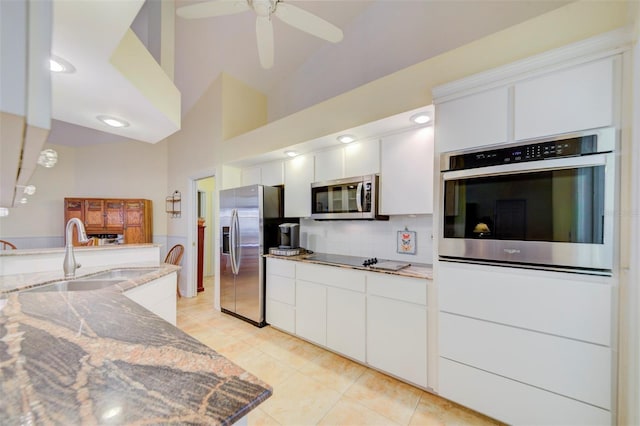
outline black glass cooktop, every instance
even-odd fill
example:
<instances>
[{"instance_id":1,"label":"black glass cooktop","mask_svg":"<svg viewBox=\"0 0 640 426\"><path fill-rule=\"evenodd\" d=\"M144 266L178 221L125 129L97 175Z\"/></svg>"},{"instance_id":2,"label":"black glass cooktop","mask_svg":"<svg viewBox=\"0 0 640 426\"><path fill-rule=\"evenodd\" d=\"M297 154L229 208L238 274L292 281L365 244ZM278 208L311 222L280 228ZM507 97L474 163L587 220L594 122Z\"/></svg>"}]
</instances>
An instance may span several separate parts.
<instances>
[{"instance_id":1,"label":"black glass cooktop","mask_svg":"<svg viewBox=\"0 0 640 426\"><path fill-rule=\"evenodd\" d=\"M320 253L316 253L310 256L307 256L307 259L323 262L341 265L356 266L363 266L364 262L368 260L368 258L353 256L340 255L336 254Z\"/></svg>"}]
</instances>

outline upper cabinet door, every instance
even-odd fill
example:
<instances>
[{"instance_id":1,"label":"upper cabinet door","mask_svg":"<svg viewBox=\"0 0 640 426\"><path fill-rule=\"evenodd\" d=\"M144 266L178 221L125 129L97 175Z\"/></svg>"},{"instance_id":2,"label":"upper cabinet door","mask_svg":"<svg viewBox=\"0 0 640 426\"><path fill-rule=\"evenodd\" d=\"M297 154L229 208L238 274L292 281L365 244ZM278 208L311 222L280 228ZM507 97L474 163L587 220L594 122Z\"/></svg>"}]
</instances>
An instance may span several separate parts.
<instances>
[{"instance_id":1,"label":"upper cabinet door","mask_svg":"<svg viewBox=\"0 0 640 426\"><path fill-rule=\"evenodd\" d=\"M400 133L383 138L381 147L382 155L381 168L380 213L385 215L404 214L433 214L433 152L434 146L433 127L429 126Z\"/></svg>"},{"instance_id":2,"label":"upper cabinet door","mask_svg":"<svg viewBox=\"0 0 640 426\"><path fill-rule=\"evenodd\" d=\"M254 167L249 167L241 169L241 185L246 186L256 184L262 184L261 170L261 166L252 166Z\"/></svg>"},{"instance_id":3,"label":"upper cabinet door","mask_svg":"<svg viewBox=\"0 0 640 426\"><path fill-rule=\"evenodd\" d=\"M380 143L378 139L373 140L363 141L350 143L344 147L345 162L344 167L345 170L344 177L361 176L380 173Z\"/></svg>"},{"instance_id":4,"label":"upper cabinet door","mask_svg":"<svg viewBox=\"0 0 640 426\"><path fill-rule=\"evenodd\" d=\"M445 152L506 142L508 137L509 99L507 86L490 90L445 102L436 104L436 152Z\"/></svg>"},{"instance_id":5,"label":"upper cabinet door","mask_svg":"<svg viewBox=\"0 0 640 426\"><path fill-rule=\"evenodd\" d=\"M514 92L515 140L520 140L613 125L615 80L614 75L615 63L614 58L607 58L575 67L551 73L515 84Z\"/></svg>"},{"instance_id":6,"label":"upper cabinet door","mask_svg":"<svg viewBox=\"0 0 640 426\"><path fill-rule=\"evenodd\" d=\"M290 160L285 162L285 217L309 217L311 214L311 184L314 179L314 157L311 153L306 155L300 155Z\"/></svg>"},{"instance_id":7,"label":"upper cabinet door","mask_svg":"<svg viewBox=\"0 0 640 426\"><path fill-rule=\"evenodd\" d=\"M273 161L275 162L266 163L261 165L261 184L270 186L283 185L284 181L283 161Z\"/></svg>"},{"instance_id":8,"label":"upper cabinet door","mask_svg":"<svg viewBox=\"0 0 640 426\"><path fill-rule=\"evenodd\" d=\"M315 176L313 180L316 182L321 182L336 179L344 178L344 151L341 147L334 149L328 150L315 153Z\"/></svg>"}]
</instances>

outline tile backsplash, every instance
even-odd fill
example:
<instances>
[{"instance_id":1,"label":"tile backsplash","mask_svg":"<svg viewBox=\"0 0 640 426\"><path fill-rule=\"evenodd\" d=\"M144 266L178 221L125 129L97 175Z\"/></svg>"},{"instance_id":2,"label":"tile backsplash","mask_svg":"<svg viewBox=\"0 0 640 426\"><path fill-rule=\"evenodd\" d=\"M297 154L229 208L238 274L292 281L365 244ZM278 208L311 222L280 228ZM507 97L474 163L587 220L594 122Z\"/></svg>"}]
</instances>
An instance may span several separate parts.
<instances>
[{"instance_id":1,"label":"tile backsplash","mask_svg":"<svg viewBox=\"0 0 640 426\"><path fill-rule=\"evenodd\" d=\"M317 221L310 219L300 219L300 242L302 247L318 252L377 258L429 264L433 263L432 215L418 215L416 216L391 216L388 221ZM416 232L416 254L401 254L397 252L397 232L406 229Z\"/></svg>"}]
</instances>

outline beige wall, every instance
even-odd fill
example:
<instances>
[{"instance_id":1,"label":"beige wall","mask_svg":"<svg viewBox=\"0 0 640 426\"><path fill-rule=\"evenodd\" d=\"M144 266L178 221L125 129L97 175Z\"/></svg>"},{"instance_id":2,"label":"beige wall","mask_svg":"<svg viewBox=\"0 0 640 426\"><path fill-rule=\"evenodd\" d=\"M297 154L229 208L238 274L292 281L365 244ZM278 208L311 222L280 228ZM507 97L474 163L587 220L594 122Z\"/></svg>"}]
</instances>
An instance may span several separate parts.
<instances>
[{"instance_id":1,"label":"beige wall","mask_svg":"<svg viewBox=\"0 0 640 426\"><path fill-rule=\"evenodd\" d=\"M222 140L226 140L244 133L248 131L267 124L267 97L262 93L250 87L238 80L227 74L222 74L223 86L222 100L224 107L222 112L223 116Z\"/></svg>"}]
</instances>

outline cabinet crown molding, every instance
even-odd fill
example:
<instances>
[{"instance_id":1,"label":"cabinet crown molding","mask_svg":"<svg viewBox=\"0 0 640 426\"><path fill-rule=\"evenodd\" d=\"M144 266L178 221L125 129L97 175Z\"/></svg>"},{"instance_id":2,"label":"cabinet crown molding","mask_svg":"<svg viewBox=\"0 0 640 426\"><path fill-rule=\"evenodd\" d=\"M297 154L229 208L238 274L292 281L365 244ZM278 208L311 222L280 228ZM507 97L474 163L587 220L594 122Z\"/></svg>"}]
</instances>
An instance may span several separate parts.
<instances>
[{"instance_id":1,"label":"cabinet crown molding","mask_svg":"<svg viewBox=\"0 0 640 426\"><path fill-rule=\"evenodd\" d=\"M633 38L632 27L626 26L608 32L550 50L536 55L463 78L452 82L443 84L432 89L433 103L437 104L467 95L510 84L514 82L541 73L544 69L545 73L555 68L562 68L606 57L630 49Z\"/></svg>"}]
</instances>

